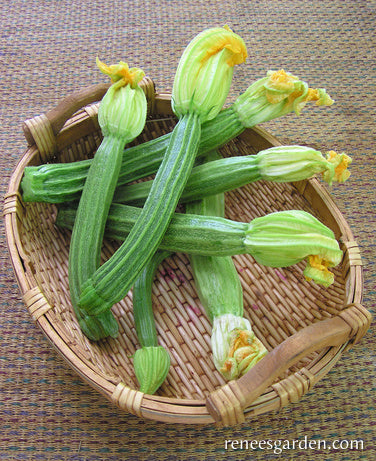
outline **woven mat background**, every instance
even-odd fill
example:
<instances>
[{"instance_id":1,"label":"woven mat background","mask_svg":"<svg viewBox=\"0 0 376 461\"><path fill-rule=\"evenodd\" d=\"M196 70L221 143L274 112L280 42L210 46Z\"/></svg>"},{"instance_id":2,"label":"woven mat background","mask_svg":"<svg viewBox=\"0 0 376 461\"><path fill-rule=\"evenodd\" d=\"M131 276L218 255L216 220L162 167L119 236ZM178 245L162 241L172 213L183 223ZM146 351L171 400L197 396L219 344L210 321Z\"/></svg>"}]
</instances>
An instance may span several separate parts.
<instances>
[{"instance_id":1,"label":"woven mat background","mask_svg":"<svg viewBox=\"0 0 376 461\"><path fill-rule=\"evenodd\" d=\"M283 68L297 75L314 87L325 87L337 103L329 109L321 110L310 106L299 119L293 115L269 123L264 126L284 143L307 144L324 151L331 149L348 152L353 158L352 177L346 184L334 187L332 193L349 224L360 247L364 265L365 286L363 304L371 311L375 310L376 259L375 242L376 225L375 212L375 120L376 46L375 35L376 1L248 1L244 0L216 1L197 0L127 1L7 1L1 0L0 58L1 92L0 121L0 171L3 197L13 169L26 148L21 128L22 121L51 109L62 97L86 85L105 81L94 64L96 55L108 63L126 59L132 66L139 66L154 79L159 92L171 92L174 74L181 52L190 39L204 28L227 24L245 40L250 54L246 64L237 68L229 98L230 102L254 80L263 76L267 70ZM84 382L55 352L31 319L22 302L7 251L2 222L0 250L1 274L0 357L0 459L5 460L216 460L249 459L376 460L375 337L371 330L360 344L344 354L334 369L299 402L275 413L252 419L240 426L222 430L209 426L170 425L140 420L115 408ZM225 440L291 440L304 437L329 441L362 439L365 449L336 451L292 450L277 454L270 450L225 450Z\"/></svg>"}]
</instances>

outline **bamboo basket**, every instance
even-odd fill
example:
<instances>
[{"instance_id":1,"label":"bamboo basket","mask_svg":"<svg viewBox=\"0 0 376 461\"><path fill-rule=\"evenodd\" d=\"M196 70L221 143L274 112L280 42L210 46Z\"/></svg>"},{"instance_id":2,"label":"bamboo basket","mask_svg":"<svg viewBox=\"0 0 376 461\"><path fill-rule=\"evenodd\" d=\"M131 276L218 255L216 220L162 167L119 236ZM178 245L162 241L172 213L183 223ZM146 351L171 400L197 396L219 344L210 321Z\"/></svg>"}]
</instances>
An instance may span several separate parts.
<instances>
[{"instance_id":1,"label":"bamboo basket","mask_svg":"<svg viewBox=\"0 0 376 461\"><path fill-rule=\"evenodd\" d=\"M344 253L343 261L335 270L335 283L326 289L306 281L303 276L303 264L276 270L256 264L252 257L241 255L234 258L244 289L245 316L250 320L256 334L270 351L265 358L240 379L226 383L213 365L210 342L211 326L198 300L187 256L183 254L175 254L160 265L153 288L153 302L160 344L170 351L171 367L165 382L155 396L140 393L133 369L132 356L138 347L133 320L131 293L112 308L120 326L119 338L90 342L81 332L71 307L68 284L67 267L70 232L60 229L54 224L56 209L54 205L22 202L20 184L25 166L51 162L68 162L93 156L101 140L101 134L97 119L98 104L109 85L101 84L86 88L69 96L47 113L26 121L23 126L28 146L11 178L4 204L4 213L8 246L16 277L29 313L56 350L83 379L121 409L142 418L171 423L215 424L221 427L238 424L253 416L270 412L299 401L335 364L346 349L359 341L369 328L371 316L361 304L363 284L360 252L349 227L324 186L316 178L291 184L273 184L261 181L241 188L226 194L226 218L247 221L270 212L288 209L303 209L313 214L333 230ZM148 117L145 130L135 142L142 142L170 131L176 122L170 106L170 95L156 94L152 80L146 78L141 82L148 99ZM280 143L266 131L257 127L247 130L220 150L224 156L254 153ZM103 245L103 260L107 259L119 245L107 238Z\"/></svg>"}]
</instances>

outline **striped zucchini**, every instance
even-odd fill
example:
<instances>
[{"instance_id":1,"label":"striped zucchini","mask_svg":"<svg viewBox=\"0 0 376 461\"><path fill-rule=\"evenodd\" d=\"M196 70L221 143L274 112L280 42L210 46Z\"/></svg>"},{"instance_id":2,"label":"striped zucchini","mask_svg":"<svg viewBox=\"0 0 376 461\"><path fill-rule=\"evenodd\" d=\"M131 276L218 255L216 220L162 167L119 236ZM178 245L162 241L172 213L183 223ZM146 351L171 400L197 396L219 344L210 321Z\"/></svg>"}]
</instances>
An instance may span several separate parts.
<instances>
[{"instance_id":1,"label":"striped zucchini","mask_svg":"<svg viewBox=\"0 0 376 461\"><path fill-rule=\"evenodd\" d=\"M176 207L189 176L198 151L202 123L216 116L219 112L226 97L232 78L232 66L238 62L239 46L244 45L240 38L230 31L222 29L208 29L193 39L184 52L178 66L173 87L173 110L180 119L173 131L165 155L156 175L148 197L135 224L120 248L83 284L79 305L89 316L97 316L107 311L127 294L146 263L158 248Z\"/></svg>"},{"instance_id":2,"label":"striped zucchini","mask_svg":"<svg viewBox=\"0 0 376 461\"><path fill-rule=\"evenodd\" d=\"M227 379L235 379L244 374L267 353L266 348L255 335L248 320L243 317L243 292L239 276L231 256L204 256L190 253L189 258L193 273L195 285L201 302L207 314L213 325L212 335L211 339L214 363L218 371ZM206 216L217 216L223 218L225 213L224 194L220 193L186 204L186 212ZM208 161L216 160L219 156L216 152L207 157Z\"/></svg>"},{"instance_id":3,"label":"striped zucchini","mask_svg":"<svg viewBox=\"0 0 376 461\"><path fill-rule=\"evenodd\" d=\"M78 306L82 288L86 282L94 273L100 265L100 255L106 222L121 164L122 154L125 144L138 136L145 124L147 104L145 94L138 84L145 74L139 69L129 69L125 62L121 64L103 68L111 75L114 82L107 91L100 104L98 120L104 136L91 164L80 200L74 222L70 244L68 270L70 294L73 307L82 330L89 339L96 340L106 336L116 336L118 331L117 322L110 311L102 312L100 317L95 319L89 316ZM102 70L104 65L99 63Z\"/></svg>"},{"instance_id":4,"label":"striped zucchini","mask_svg":"<svg viewBox=\"0 0 376 461\"><path fill-rule=\"evenodd\" d=\"M154 277L160 263L171 254L167 251L157 251L145 266L139 277L137 278L133 288L133 312L136 331L141 348L137 349L133 357L134 368L136 376L140 385L140 391L149 394L153 394L158 389L165 379L170 367L170 357L166 349L158 344L157 334L153 312L152 303L152 286Z\"/></svg>"},{"instance_id":5,"label":"striped zucchini","mask_svg":"<svg viewBox=\"0 0 376 461\"><path fill-rule=\"evenodd\" d=\"M307 258L311 255L317 255L326 262L326 266L336 266L341 261L342 253L332 231L310 214L301 210L292 210L272 213L254 219L249 223L234 221L224 218L200 215L185 214L175 213L159 245L159 249L208 256L231 256L239 254L251 254L258 263L273 267L284 267L295 264ZM112 204L106 226L106 236L123 241L134 226L142 211L138 208L120 204ZM74 220L75 212L74 208L63 208L58 213L57 224L63 227L71 227ZM311 278L321 284L320 273Z\"/></svg>"},{"instance_id":6,"label":"striped zucchini","mask_svg":"<svg viewBox=\"0 0 376 461\"><path fill-rule=\"evenodd\" d=\"M340 154L331 151L325 156L318 151L304 146L278 146L261 151L255 155L238 156L213 160L194 167L179 201L184 203L238 188L261 179L277 182L289 182L307 179L318 173L322 173L323 179L330 184L335 181L342 182L348 178L349 174L345 174L347 167L351 162L351 158L344 153ZM128 185L120 186L116 189L114 196L114 202L142 206L148 196L153 180Z\"/></svg>"},{"instance_id":7,"label":"striped zucchini","mask_svg":"<svg viewBox=\"0 0 376 461\"><path fill-rule=\"evenodd\" d=\"M167 228L172 215L176 207L188 175L193 165L194 155L185 155L198 149L198 142L200 131L200 122L198 117L193 113L181 119L174 130L170 149L168 149L155 178L149 195L137 219L122 245L83 285L79 305L89 316L96 316L107 311L127 294L146 262L158 248L161 239Z\"/></svg>"}]
</instances>

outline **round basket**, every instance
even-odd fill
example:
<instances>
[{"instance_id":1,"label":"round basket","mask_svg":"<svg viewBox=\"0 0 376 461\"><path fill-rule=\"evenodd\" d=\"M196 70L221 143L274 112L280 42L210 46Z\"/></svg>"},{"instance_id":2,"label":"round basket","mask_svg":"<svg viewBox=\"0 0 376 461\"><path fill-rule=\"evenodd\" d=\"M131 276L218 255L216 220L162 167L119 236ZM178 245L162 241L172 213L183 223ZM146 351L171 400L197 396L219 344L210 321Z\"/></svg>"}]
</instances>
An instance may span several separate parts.
<instances>
[{"instance_id":1,"label":"round basket","mask_svg":"<svg viewBox=\"0 0 376 461\"><path fill-rule=\"evenodd\" d=\"M344 253L343 261L335 270L335 283L326 289L304 280L302 264L278 270L256 264L251 256L240 255L233 257L243 284L245 317L249 318L256 334L270 351L263 360L240 379L226 383L213 364L210 344L211 326L197 296L187 255L175 254L160 265L153 288L153 302L160 343L171 353L171 368L164 383L154 396L140 393L133 369L132 356L138 347L133 318L131 293L112 308L120 326L119 337L92 343L81 332L71 306L68 283L67 266L70 232L55 226L56 208L53 204L23 203L20 192L20 183L25 166L49 162L69 162L93 156L101 140L97 117L99 102L109 85L96 85L69 96L48 113L24 122L24 129L29 145L13 174L5 200L4 213L9 252L24 301L32 317L58 352L82 378L120 408L142 418L174 423L232 425L243 422L246 418L276 410L298 400L334 366L345 349L360 339L368 329L371 318L367 310L360 304L363 286L361 260L358 247L346 222L325 187L315 178L291 184L277 184L259 181L226 194L226 217L240 221L247 221L274 211L301 209L313 214L334 231ZM153 82L146 77L142 84L148 99L149 113L145 130L134 143L139 143L171 131L176 121L171 109L169 95L155 94ZM281 143L265 131L257 127L246 131L220 149L224 156L250 154ZM114 252L119 244L105 238L102 255L104 261Z\"/></svg>"}]
</instances>

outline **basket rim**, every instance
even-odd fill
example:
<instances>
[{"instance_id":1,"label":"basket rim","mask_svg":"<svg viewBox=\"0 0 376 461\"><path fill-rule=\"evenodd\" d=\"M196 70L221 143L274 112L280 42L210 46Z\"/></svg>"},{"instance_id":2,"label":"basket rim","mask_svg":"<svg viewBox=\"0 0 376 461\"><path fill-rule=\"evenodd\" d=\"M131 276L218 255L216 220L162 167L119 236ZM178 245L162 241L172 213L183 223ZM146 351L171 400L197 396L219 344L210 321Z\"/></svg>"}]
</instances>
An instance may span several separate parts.
<instances>
[{"instance_id":1,"label":"basket rim","mask_svg":"<svg viewBox=\"0 0 376 461\"><path fill-rule=\"evenodd\" d=\"M145 418L166 422L198 423L227 422L234 423L243 421L244 415L255 415L263 413L265 409L280 408L294 399L299 399L304 394L335 365L354 337L359 340L360 336L359 329L364 333L367 329L365 325L359 328L346 318L345 324L350 326L347 337L338 344L325 346L313 363L301 370L299 377L300 389L297 396L286 395L286 383L268 384L260 395L247 405L244 404L244 390L239 390L238 383L231 382L212 392L207 399L183 399L143 394L126 386L120 382L112 382L84 362L59 335L49 317L48 312L52 307L44 297L35 279L28 269L27 260L18 231L18 222L20 211L23 205L20 193L20 183L25 166L34 161L41 153L36 145L29 145L19 161L11 177L4 203L4 212L7 244L14 271L24 300L35 321L54 348L83 379L118 406L129 412ZM348 284L345 308L356 306L357 314L362 308L363 277L359 251L350 228L341 212L324 186L315 177L307 180L293 183L299 193L306 197L311 205L315 196L315 206L326 206L331 216L335 234L340 237L347 258ZM66 133L76 127L85 124L93 128L93 113L91 104L73 113L64 124L55 140L57 144L66 142ZM171 96L167 94L154 94L153 113L173 116L170 104ZM277 138L262 128L256 127L245 129L243 137L254 138L261 137L272 145L281 145ZM229 416L228 410L219 407L228 405L224 400L222 395L214 402L218 392L231 392L230 405L241 402L240 410ZM29 298L32 292L33 298L33 305L31 310ZM355 315L355 324L359 323L357 315ZM362 312L367 317L369 326L370 316ZM86 110L91 106L91 111Z\"/></svg>"}]
</instances>

